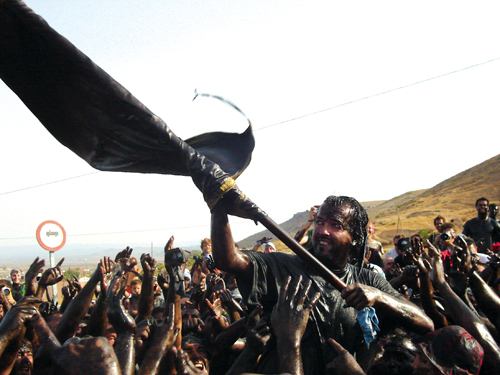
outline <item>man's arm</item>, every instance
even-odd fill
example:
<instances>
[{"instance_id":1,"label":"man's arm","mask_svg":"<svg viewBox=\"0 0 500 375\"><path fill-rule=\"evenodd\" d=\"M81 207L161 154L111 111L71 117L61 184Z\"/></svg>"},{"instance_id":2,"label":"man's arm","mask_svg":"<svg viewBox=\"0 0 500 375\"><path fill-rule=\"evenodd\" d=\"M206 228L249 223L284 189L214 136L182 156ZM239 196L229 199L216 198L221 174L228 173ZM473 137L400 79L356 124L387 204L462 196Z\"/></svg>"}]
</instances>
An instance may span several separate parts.
<instances>
[{"instance_id":1,"label":"man's arm","mask_svg":"<svg viewBox=\"0 0 500 375\"><path fill-rule=\"evenodd\" d=\"M317 213L317 208L318 207L314 206L310 208L308 221L303 225L295 235L294 238L300 245L304 245L308 242L308 238L304 237L314 221L315 218Z\"/></svg>"},{"instance_id":2,"label":"man's arm","mask_svg":"<svg viewBox=\"0 0 500 375\"><path fill-rule=\"evenodd\" d=\"M359 283L355 283L347 286L342 292L341 295L348 305L355 308L357 310L361 310L366 307L373 306L382 322L390 322L391 325L399 325L412 331L419 334L425 334L434 330L434 325L431 319L418 307L412 303L402 298L397 298L376 288Z\"/></svg>"},{"instance_id":3,"label":"man's arm","mask_svg":"<svg viewBox=\"0 0 500 375\"><path fill-rule=\"evenodd\" d=\"M216 267L222 270L238 275L239 279L251 280L253 276L253 267L247 255L240 250L236 249L229 224L226 210L222 204L217 204L212 211L211 229L212 251Z\"/></svg>"}]
</instances>

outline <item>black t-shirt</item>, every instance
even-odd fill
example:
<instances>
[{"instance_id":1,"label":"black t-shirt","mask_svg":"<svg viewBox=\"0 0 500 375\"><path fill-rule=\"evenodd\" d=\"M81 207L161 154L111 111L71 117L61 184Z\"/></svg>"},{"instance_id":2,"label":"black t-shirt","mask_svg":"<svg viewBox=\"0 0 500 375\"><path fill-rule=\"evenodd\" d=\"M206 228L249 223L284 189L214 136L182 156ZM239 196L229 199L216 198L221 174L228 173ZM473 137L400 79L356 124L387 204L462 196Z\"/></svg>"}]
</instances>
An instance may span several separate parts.
<instances>
[{"instance_id":1,"label":"black t-shirt","mask_svg":"<svg viewBox=\"0 0 500 375\"><path fill-rule=\"evenodd\" d=\"M466 222L463 228L463 234L472 238L476 243L483 238L487 249L491 250L492 246L492 238L493 234L500 237L500 225L497 221L492 219L488 217L486 220L479 220L478 218L474 218ZM483 249L478 248L478 252Z\"/></svg>"},{"instance_id":2,"label":"black t-shirt","mask_svg":"<svg viewBox=\"0 0 500 375\"><path fill-rule=\"evenodd\" d=\"M248 283L238 280L238 286L245 302L249 305L261 304L266 312L270 313L277 301L279 291L287 276L294 278L302 275L304 284L310 278L312 283L308 296L313 296L316 292L320 292L321 297L310 315L308 324L301 345L304 370L306 374L323 374L327 364L335 358L335 354L327 340L331 337L341 344L349 352L353 353L364 344L361 330L357 321L357 314L354 308L345 307L345 302L341 297L339 292L311 269L298 256L281 253L266 254L248 251L247 254L254 267L253 283ZM344 269L335 272L346 285L358 282L367 285L372 286L397 298L403 298L386 280L376 273L364 268L358 276L359 270L348 263ZM259 365L258 373L278 373L277 349L274 343L266 350Z\"/></svg>"}]
</instances>

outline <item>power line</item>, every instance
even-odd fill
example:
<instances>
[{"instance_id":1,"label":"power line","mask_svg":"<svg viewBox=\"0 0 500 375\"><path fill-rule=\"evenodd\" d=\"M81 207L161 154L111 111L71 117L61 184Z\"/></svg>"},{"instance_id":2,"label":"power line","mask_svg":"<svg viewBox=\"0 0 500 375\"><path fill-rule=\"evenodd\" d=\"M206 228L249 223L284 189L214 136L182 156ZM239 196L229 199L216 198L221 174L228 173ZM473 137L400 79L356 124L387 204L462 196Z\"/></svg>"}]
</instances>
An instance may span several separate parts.
<instances>
[{"instance_id":1,"label":"power line","mask_svg":"<svg viewBox=\"0 0 500 375\"><path fill-rule=\"evenodd\" d=\"M22 191L40 187L69 180L78 178L83 177L94 174L98 173L101 171L97 171L93 172L77 176L70 177L65 179L54 181L38 185L28 187L15 190L7 192L1 193L0 194L1 195L5 195Z\"/></svg>"},{"instance_id":2,"label":"power line","mask_svg":"<svg viewBox=\"0 0 500 375\"><path fill-rule=\"evenodd\" d=\"M193 226L187 226L171 228L150 229L136 230L122 231L110 232L94 233L72 234L68 234L67 237L74 237L93 236L102 235L125 234L140 233L144 232L167 231L173 231L185 229L201 228L211 226L208 224L203 225ZM1 238L0 240L15 240L30 239L34 239L34 236L30 236L28 237ZM250 221L240 221L238 222L231 222L231 225L248 224ZM287 220L290 218L282 218L276 220Z\"/></svg>"},{"instance_id":3,"label":"power line","mask_svg":"<svg viewBox=\"0 0 500 375\"><path fill-rule=\"evenodd\" d=\"M324 109L300 116L289 119L255 129L254 132L283 124L308 117L344 106L386 94L413 86L456 73L469 69L490 63L495 61L500 60L500 57L479 63L453 71L429 78L406 85L381 92L361 98L346 102ZM20 189L4 193L0 193L0 196L26 190L48 185L73 179L83 177L97 173L100 171L97 171L86 174L72 177L65 179Z\"/></svg>"},{"instance_id":4,"label":"power line","mask_svg":"<svg viewBox=\"0 0 500 375\"><path fill-rule=\"evenodd\" d=\"M409 84L371 95L361 98L350 101L340 104L324 109L283 121L265 126L254 130L254 132L286 123L301 119L321 113L335 109L344 106L389 93L416 85L436 79L463 71L469 69L490 63L500 59L500 57L483 62L479 63L463 68L450 72Z\"/></svg>"}]
</instances>

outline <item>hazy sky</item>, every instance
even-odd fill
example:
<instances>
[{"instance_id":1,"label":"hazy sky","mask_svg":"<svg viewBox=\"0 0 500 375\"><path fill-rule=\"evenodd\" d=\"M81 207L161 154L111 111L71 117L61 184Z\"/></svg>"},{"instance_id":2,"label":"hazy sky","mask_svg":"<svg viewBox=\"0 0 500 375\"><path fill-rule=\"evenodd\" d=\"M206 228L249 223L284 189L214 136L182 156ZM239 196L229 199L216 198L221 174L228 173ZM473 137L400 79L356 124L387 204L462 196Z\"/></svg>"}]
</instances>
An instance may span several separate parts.
<instances>
[{"instance_id":1,"label":"hazy sky","mask_svg":"<svg viewBox=\"0 0 500 375\"><path fill-rule=\"evenodd\" d=\"M167 123L182 139L209 131L242 132L247 124L241 115L213 99L192 100L195 90L229 98L247 114L254 126L256 145L250 166L238 180L239 187L278 223L323 201L329 194L345 194L363 201L388 199L411 190L428 188L499 153L500 50L497 2L430 1L416 2L388 1L156 1L119 1L33 0L26 3ZM209 211L189 177L96 172L91 167L55 140L4 83L0 82L0 156L2 160L0 247L35 243L35 229L44 220L56 220L66 228L69 243L164 243L172 233L180 241L209 237ZM232 222L236 240L263 229L236 217ZM90 175L36 188L9 193L21 189L86 174ZM297 119L329 108L333 109Z\"/></svg>"}]
</instances>

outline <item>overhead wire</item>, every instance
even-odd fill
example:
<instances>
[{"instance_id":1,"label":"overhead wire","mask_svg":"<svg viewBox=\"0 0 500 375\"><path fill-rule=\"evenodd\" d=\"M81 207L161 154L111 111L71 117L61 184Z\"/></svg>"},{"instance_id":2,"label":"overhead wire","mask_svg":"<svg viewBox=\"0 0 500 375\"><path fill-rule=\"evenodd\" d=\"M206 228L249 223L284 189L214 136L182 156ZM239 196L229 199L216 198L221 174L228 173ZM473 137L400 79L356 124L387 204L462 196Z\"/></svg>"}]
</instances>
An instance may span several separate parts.
<instances>
[{"instance_id":1,"label":"overhead wire","mask_svg":"<svg viewBox=\"0 0 500 375\"><path fill-rule=\"evenodd\" d=\"M269 125L264 126L260 128L254 129L254 133L255 132L265 129L301 119L335 109L344 106L386 94L430 81L463 71L469 69L490 63L495 61L500 60L500 57L498 57L493 59L479 63L469 66L453 71L442 74L429 78L415 82L402 86L381 92L361 98L346 102L324 109L313 112Z\"/></svg>"},{"instance_id":2,"label":"overhead wire","mask_svg":"<svg viewBox=\"0 0 500 375\"><path fill-rule=\"evenodd\" d=\"M344 106L379 96L407 88L433 80L457 73L473 68L487 64L495 61L500 60L500 56L489 60L449 72L445 73L429 78L415 82L371 95L339 104L331 107L306 114L265 126L253 130L255 132L301 119L338 108ZM28 187L2 193L0 193L0 196L40 187L73 179L87 176L98 173L101 171L96 171L90 173L71 177L64 179Z\"/></svg>"}]
</instances>

